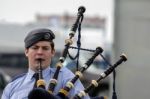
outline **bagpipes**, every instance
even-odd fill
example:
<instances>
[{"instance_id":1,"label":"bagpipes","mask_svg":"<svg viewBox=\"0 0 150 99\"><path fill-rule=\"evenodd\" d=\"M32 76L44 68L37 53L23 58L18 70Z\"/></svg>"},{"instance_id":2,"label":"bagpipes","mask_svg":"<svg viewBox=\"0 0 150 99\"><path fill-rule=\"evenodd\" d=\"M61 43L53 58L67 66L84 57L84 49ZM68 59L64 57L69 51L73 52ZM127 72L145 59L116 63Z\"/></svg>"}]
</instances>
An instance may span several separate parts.
<instances>
[{"instance_id":1,"label":"bagpipes","mask_svg":"<svg viewBox=\"0 0 150 99\"><path fill-rule=\"evenodd\" d=\"M98 85L99 85L101 80L108 76L111 72L113 72L114 69L123 62L124 62L128 59L127 58L125 54L123 54L119 57L121 58L112 66L107 69L102 73L101 73L99 78L96 80L92 80L91 84L83 91L82 91L79 93L75 95L73 99L82 99L82 97L86 96L87 93L91 90L96 87L98 87Z\"/></svg>"},{"instance_id":2,"label":"bagpipes","mask_svg":"<svg viewBox=\"0 0 150 99\"><path fill-rule=\"evenodd\" d=\"M38 59L39 65L39 70L38 75L39 73L39 79L37 82L37 88L32 89L28 96L28 99L81 99L88 94L89 91L95 88L99 85L101 80L108 76L109 74L113 72L116 67L127 60L126 56L123 54L121 55L119 60L113 65L111 66L103 72L97 80L92 80L91 84L86 88L82 91L81 91L73 97L68 97L68 95L69 91L73 88L76 81L82 77L82 73L89 68L89 67L93 62L95 58L99 55L103 56L102 55L103 50L101 47L97 47L96 50L93 51L94 53L85 63L80 69L81 70L77 70L75 74L75 77L71 79L71 80L67 82L65 87L59 90L59 91L55 96L53 93L54 90L57 85L58 82L57 81L59 75L60 69L61 69L66 58L69 52L68 53L69 48L74 48L70 46L73 44L72 38L73 38L78 27L79 29L81 24L81 23L83 19L83 14L85 11L85 7L81 6L78 10L77 18L71 29L71 31L69 34L69 39L66 39L65 42L65 47L62 53L62 55L59 59L59 60L56 65L56 70L53 77L50 81L50 83L48 87L48 90L45 89L45 85L46 86L42 76L42 68L41 63L42 65L42 59ZM97 98L90 98L93 99L105 99L104 97L100 98L101 97ZM82 47L81 49L79 45L78 48L74 47L75 48L79 50L82 50ZM78 56L75 57L79 57L79 53L78 52ZM84 48L83 50L85 50ZM86 50L88 50L87 48Z\"/></svg>"},{"instance_id":3,"label":"bagpipes","mask_svg":"<svg viewBox=\"0 0 150 99\"><path fill-rule=\"evenodd\" d=\"M63 99L66 97L67 97L68 93L69 93L70 89L74 87L74 83L80 78L82 77L82 73L92 64L97 55L98 55L103 52L103 49L99 47L97 47L95 52L93 56L89 59L88 60L84 65L85 66L81 67L82 68L78 71L76 71L75 76L71 81L67 82L66 86L64 88L60 89L59 93L57 95L61 97Z\"/></svg>"},{"instance_id":4,"label":"bagpipes","mask_svg":"<svg viewBox=\"0 0 150 99\"><path fill-rule=\"evenodd\" d=\"M83 17L83 13L85 12L85 8L82 6L80 7L79 7L76 21L75 22L72 27L70 32L69 35L70 36L68 40L67 38L65 41L66 44L65 45L64 51L63 49L62 57L59 58L59 62L56 64L56 68L57 68L55 73L53 77L54 78L50 80L50 84L48 88L48 92L51 93L53 93L54 89L57 84L57 80L59 73L60 70L63 65L63 63L65 60L67 56L68 52L68 50L71 44L73 43L72 38L73 38L75 34L77 29L82 17Z\"/></svg>"}]
</instances>

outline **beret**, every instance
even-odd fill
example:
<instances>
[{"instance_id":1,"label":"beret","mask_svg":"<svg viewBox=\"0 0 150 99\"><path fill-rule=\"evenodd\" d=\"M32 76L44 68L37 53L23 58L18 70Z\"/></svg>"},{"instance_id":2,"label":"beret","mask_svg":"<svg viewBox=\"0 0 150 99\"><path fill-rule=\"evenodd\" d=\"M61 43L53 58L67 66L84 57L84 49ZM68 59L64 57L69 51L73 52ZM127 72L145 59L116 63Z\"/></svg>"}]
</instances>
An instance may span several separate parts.
<instances>
[{"instance_id":1,"label":"beret","mask_svg":"<svg viewBox=\"0 0 150 99\"><path fill-rule=\"evenodd\" d=\"M49 41L49 42L53 41L54 38L55 40L55 35L54 34L50 29L42 28L41 29L37 29L33 30L32 31L28 33L24 40L25 44L25 48L29 48L30 47L34 44L40 41Z\"/></svg>"}]
</instances>

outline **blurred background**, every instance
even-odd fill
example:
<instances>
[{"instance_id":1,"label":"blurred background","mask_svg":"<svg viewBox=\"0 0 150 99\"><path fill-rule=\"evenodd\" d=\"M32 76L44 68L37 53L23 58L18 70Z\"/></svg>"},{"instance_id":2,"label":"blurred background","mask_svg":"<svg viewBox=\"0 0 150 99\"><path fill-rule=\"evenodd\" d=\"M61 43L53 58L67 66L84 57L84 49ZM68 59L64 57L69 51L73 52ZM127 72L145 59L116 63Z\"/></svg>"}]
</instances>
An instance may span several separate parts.
<instances>
[{"instance_id":1,"label":"blurred background","mask_svg":"<svg viewBox=\"0 0 150 99\"><path fill-rule=\"evenodd\" d=\"M84 14L84 17L81 28L81 47L86 49L95 50L97 46L101 46L104 50L102 54L110 63L114 64L119 58L122 53L124 53L127 55L128 61L122 64L116 70L116 91L118 99L140 99L144 98L149 99L150 95L149 92L150 88L149 84L150 82L150 78L148 75L150 69L149 64L150 64L149 59L150 54L149 49L150 49L148 36L150 36L149 30L150 22L150 16L149 12L150 8L150 0L52 0L0 0L0 96L1 96L3 89L12 78L17 75L23 73L27 71L27 60L24 54L24 38L27 34L27 33L33 29L46 27L54 31L56 36L55 43L57 52L52 65L55 66L55 64L58 60L64 47L65 43L64 41L68 38L71 27L74 23L76 19L79 6L83 6L87 9ZM89 85L91 80L98 79L99 75L110 66L103 60L101 56L99 55L91 66L84 74L84 76L81 80L86 88ZM111 99L113 90L113 76L111 73L108 77L101 81L101 85L90 93L91 96L106 96ZM80 51L80 55L79 66L83 66L83 65L92 54L92 52ZM64 63L64 67L65 66L74 72L76 68L76 61L70 60L68 57ZM73 46L77 46L78 35L78 31L73 39L74 43ZM78 50L75 49L69 49L70 54L74 56Z\"/></svg>"}]
</instances>

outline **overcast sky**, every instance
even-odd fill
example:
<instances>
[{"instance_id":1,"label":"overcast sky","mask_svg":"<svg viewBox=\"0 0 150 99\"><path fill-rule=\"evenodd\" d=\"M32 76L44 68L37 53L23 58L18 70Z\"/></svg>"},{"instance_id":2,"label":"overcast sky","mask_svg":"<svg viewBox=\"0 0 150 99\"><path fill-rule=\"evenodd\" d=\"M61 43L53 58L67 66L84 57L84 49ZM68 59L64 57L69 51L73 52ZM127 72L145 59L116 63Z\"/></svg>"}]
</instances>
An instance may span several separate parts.
<instances>
[{"instance_id":1,"label":"overcast sky","mask_svg":"<svg viewBox=\"0 0 150 99\"><path fill-rule=\"evenodd\" d=\"M112 13L113 4L113 0L0 0L0 21L7 21L21 23L25 23L31 21L35 19L34 15L38 13L45 14L62 14L65 12L67 12L71 14L76 14L79 6L85 6L86 10L86 13L84 14L91 16L99 15L109 17Z\"/></svg>"}]
</instances>

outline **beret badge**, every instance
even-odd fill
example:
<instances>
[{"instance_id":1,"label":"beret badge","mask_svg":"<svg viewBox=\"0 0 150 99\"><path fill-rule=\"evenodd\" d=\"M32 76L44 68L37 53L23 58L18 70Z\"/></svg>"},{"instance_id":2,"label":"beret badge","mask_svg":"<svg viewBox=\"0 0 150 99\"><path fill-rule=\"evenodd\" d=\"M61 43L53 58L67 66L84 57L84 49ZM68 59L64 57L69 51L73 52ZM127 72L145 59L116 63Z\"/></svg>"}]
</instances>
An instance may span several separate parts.
<instances>
[{"instance_id":1,"label":"beret badge","mask_svg":"<svg viewBox=\"0 0 150 99\"><path fill-rule=\"evenodd\" d=\"M44 35L44 39L47 40L49 40L51 36L49 35L51 34L47 33Z\"/></svg>"}]
</instances>

